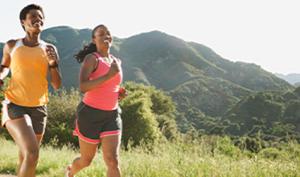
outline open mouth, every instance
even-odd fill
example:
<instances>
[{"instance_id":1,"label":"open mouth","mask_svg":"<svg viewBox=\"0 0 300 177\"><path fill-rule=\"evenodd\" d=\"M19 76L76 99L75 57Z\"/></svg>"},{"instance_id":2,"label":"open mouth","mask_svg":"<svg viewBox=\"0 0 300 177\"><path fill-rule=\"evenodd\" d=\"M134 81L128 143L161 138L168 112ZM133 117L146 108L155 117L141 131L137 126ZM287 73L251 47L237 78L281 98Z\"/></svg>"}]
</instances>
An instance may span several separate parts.
<instances>
[{"instance_id":1,"label":"open mouth","mask_svg":"<svg viewBox=\"0 0 300 177\"><path fill-rule=\"evenodd\" d=\"M108 39L104 40L104 43L110 44L112 42Z\"/></svg>"},{"instance_id":2,"label":"open mouth","mask_svg":"<svg viewBox=\"0 0 300 177\"><path fill-rule=\"evenodd\" d=\"M41 21L36 21L35 23L34 21L32 25L35 27L39 27L43 26L43 22Z\"/></svg>"}]
</instances>

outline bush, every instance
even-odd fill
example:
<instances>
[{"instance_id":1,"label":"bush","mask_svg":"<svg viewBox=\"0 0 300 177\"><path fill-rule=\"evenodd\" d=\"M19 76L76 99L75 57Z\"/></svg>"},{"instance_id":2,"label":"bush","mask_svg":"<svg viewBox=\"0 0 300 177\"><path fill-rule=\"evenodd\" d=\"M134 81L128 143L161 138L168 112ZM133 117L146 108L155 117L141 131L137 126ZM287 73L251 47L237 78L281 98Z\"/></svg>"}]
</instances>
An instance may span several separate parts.
<instances>
[{"instance_id":1,"label":"bush","mask_svg":"<svg viewBox=\"0 0 300 177\"><path fill-rule=\"evenodd\" d=\"M124 126L126 126L126 119L134 119L126 116L131 113L129 112L135 111L132 104L136 101L133 100L138 100L137 102L144 101L148 105L144 105L149 113L154 121L158 123L158 127L163 136L169 140L174 140L178 138L179 134L176 123L175 119L175 115L176 109L175 105L171 98L162 91L155 88L151 86L146 86L142 84L138 84L133 82L126 82L125 85L126 89L128 92L129 96L122 101L121 102L121 106L124 111L122 116L124 120ZM130 106L130 110L127 110L128 106ZM125 139L127 139L125 133L124 135ZM141 100L142 97L145 100Z\"/></svg>"},{"instance_id":2,"label":"bush","mask_svg":"<svg viewBox=\"0 0 300 177\"><path fill-rule=\"evenodd\" d=\"M121 102L123 125L123 140L126 147L131 140L133 146L140 145L141 143L146 144L150 147L157 143L159 139L166 137L166 139L176 139L178 136L177 126L175 120L175 107L170 97L164 94L165 93L152 87L146 86L132 82L124 84L130 95ZM78 90L72 89L68 91L64 89L62 89L57 92L51 93L49 96L48 111L48 117L47 126L43 142L58 146L68 144L77 145L77 138L74 138L72 134L74 129L74 120L77 106L81 99L81 94Z\"/></svg>"},{"instance_id":3,"label":"bush","mask_svg":"<svg viewBox=\"0 0 300 177\"><path fill-rule=\"evenodd\" d=\"M226 137L221 138L217 143L217 150L222 154L232 157L238 157L241 153L240 149L233 144L230 138L226 136Z\"/></svg>"},{"instance_id":4,"label":"bush","mask_svg":"<svg viewBox=\"0 0 300 177\"><path fill-rule=\"evenodd\" d=\"M278 159L282 159L288 156L285 152L282 152L276 148L271 147L269 148L264 149L259 152L259 156L263 157L264 158L273 159L271 160Z\"/></svg>"},{"instance_id":5,"label":"bush","mask_svg":"<svg viewBox=\"0 0 300 177\"><path fill-rule=\"evenodd\" d=\"M247 137L239 137L234 144L238 147L244 152L245 151L249 151L253 153L255 153L259 152L262 148L263 144L262 140L258 137L251 137L245 136Z\"/></svg>"},{"instance_id":6,"label":"bush","mask_svg":"<svg viewBox=\"0 0 300 177\"><path fill-rule=\"evenodd\" d=\"M55 142L55 145L59 145L71 143L75 145L78 139L73 137L72 133L74 129L74 120L75 116L76 108L79 103L81 98L81 94L78 90L72 89L69 91L64 89L49 95L48 113L48 117L47 126L45 134L44 141L47 143L51 142Z\"/></svg>"},{"instance_id":7,"label":"bush","mask_svg":"<svg viewBox=\"0 0 300 177\"><path fill-rule=\"evenodd\" d=\"M123 139L126 149L130 140L133 146L139 145L143 142L150 146L156 143L162 136L158 128L158 123L155 116L151 110L152 103L150 99L146 94L141 91L137 91L129 96L125 99L122 105L122 116L124 128L123 129Z\"/></svg>"}]
</instances>

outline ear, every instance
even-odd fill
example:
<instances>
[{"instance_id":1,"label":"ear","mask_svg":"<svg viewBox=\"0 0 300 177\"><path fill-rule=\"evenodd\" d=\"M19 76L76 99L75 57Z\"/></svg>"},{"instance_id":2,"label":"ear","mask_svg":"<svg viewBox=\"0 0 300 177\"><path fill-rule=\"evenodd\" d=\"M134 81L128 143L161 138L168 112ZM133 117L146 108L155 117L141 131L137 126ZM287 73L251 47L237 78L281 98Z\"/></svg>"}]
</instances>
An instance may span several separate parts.
<instances>
[{"instance_id":1,"label":"ear","mask_svg":"<svg viewBox=\"0 0 300 177\"><path fill-rule=\"evenodd\" d=\"M94 44L96 44L95 39L93 36L91 43L92 42Z\"/></svg>"},{"instance_id":2,"label":"ear","mask_svg":"<svg viewBox=\"0 0 300 177\"><path fill-rule=\"evenodd\" d=\"M25 20L20 20L21 25L25 30Z\"/></svg>"}]
</instances>

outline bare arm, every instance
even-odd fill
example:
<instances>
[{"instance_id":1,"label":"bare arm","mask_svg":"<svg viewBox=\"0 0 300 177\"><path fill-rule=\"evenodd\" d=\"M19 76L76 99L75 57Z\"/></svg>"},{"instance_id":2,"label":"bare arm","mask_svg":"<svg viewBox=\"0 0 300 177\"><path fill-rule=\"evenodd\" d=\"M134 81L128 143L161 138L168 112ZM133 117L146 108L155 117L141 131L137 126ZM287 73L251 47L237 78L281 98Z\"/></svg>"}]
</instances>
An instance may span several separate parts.
<instances>
[{"instance_id":1,"label":"bare arm","mask_svg":"<svg viewBox=\"0 0 300 177\"><path fill-rule=\"evenodd\" d=\"M59 57L56 49L55 46L51 45L47 45L46 51L48 56L47 58L48 58L49 69L51 84L54 89L58 89L61 85L61 79L62 81L61 73L60 73L58 65L59 61Z\"/></svg>"},{"instance_id":2,"label":"bare arm","mask_svg":"<svg viewBox=\"0 0 300 177\"><path fill-rule=\"evenodd\" d=\"M10 55L11 51L15 45L16 41L17 40L12 40L8 41L5 45L3 49L3 55L0 68L0 79L2 84L2 80L6 77L7 77L7 76L9 72L9 68L11 59Z\"/></svg>"},{"instance_id":3,"label":"bare arm","mask_svg":"<svg viewBox=\"0 0 300 177\"><path fill-rule=\"evenodd\" d=\"M120 71L119 67L116 63L115 60L111 65L111 67L107 74L104 75L99 77L98 78L93 80L89 80L89 77L95 68L96 64L97 66L97 61L95 56L91 54L87 55L83 62L80 72L80 79L79 77L80 82L80 84L79 82L81 92L86 92L92 89L110 79Z\"/></svg>"}]
</instances>

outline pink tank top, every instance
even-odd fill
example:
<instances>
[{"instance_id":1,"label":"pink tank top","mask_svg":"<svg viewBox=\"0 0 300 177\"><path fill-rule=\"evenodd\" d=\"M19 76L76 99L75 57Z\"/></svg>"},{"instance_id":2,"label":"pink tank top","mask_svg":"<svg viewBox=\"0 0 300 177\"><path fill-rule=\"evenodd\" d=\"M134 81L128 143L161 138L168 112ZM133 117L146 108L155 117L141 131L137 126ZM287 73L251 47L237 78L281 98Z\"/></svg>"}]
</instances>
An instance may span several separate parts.
<instances>
[{"instance_id":1,"label":"pink tank top","mask_svg":"<svg viewBox=\"0 0 300 177\"><path fill-rule=\"evenodd\" d=\"M83 98L83 102L87 105L94 108L102 110L114 110L118 108L118 100L120 84L121 84L123 77L122 70L120 70L120 72L110 79L91 90L85 93ZM89 77L90 81L104 75L108 72L110 68L110 64L105 61L98 53L93 53L96 57L98 61L98 64L96 69ZM118 59L111 55L109 56L114 59L115 59L118 65L121 65L121 61Z\"/></svg>"}]
</instances>

